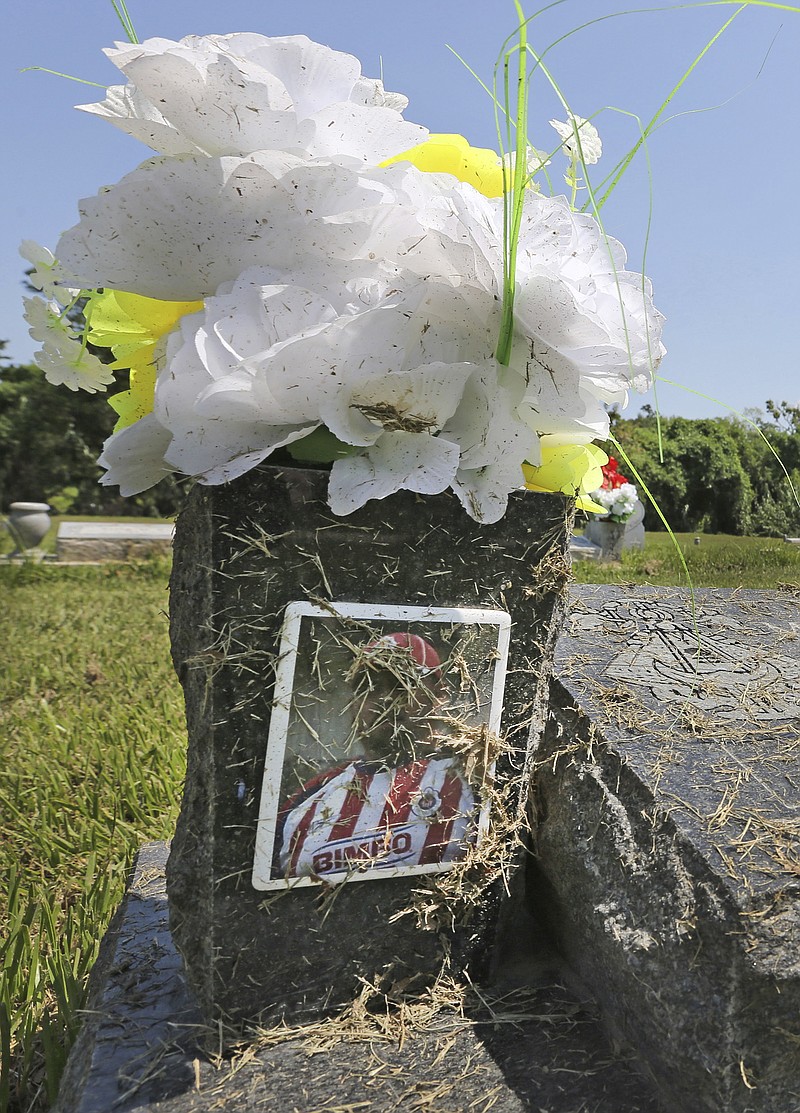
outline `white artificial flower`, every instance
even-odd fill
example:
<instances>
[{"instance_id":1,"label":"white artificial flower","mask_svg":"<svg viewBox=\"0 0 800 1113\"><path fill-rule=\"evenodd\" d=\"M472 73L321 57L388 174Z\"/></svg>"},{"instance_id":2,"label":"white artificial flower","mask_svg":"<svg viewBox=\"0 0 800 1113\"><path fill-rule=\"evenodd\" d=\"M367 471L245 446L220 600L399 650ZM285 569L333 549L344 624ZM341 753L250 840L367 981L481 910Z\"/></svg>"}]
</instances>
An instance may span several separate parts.
<instances>
[{"instance_id":1,"label":"white artificial flower","mask_svg":"<svg viewBox=\"0 0 800 1113\"><path fill-rule=\"evenodd\" d=\"M30 326L29 335L44 347L34 355L34 362L43 370L48 381L55 385L64 385L74 391L82 389L92 393L105 391L107 385L114 381L113 372L85 348L59 304L39 297L23 298L25 309L24 316Z\"/></svg>"},{"instance_id":2,"label":"white artificial flower","mask_svg":"<svg viewBox=\"0 0 800 1113\"><path fill-rule=\"evenodd\" d=\"M129 497L153 486L174 470L165 463L164 454L171 440L169 431L163 428L153 414L148 414L130 426L115 433L106 440L98 464L107 470L100 480L101 484L119 486L121 496Z\"/></svg>"},{"instance_id":3,"label":"white artificial flower","mask_svg":"<svg viewBox=\"0 0 800 1113\"><path fill-rule=\"evenodd\" d=\"M585 434L603 439L608 431L607 403L626 403L628 389L646 390L664 353L661 337L663 318L653 307L649 283L636 273L625 270L625 251L619 243L605 236L593 217L572 211L566 200L529 193L525 199L517 256L515 316L518 327L510 363L528 386L519 411L539 434L566 432L571 425L577 444ZM405 255L405 264L424 274L443 266L442 260L451 257L460 261L463 288L474 284L499 299L502 288L502 205L462 185L450 191L447 206L429 205L420 209L418 219L428 233ZM489 328L496 339L499 319L494 317Z\"/></svg>"},{"instance_id":4,"label":"white artificial flower","mask_svg":"<svg viewBox=\"0 0 800 1113\"><path fill-rule=\"evenodd\" d=\"M331 503L341 514L400 488L442 490L455 481L459 467L477 470L497 461L522 426L499 387L485 388L482 411L461 402L474 365L456 360L460 351L490 353L490 336L471 333L453 287L398 273L351 279L349 269L328 265L291 275L300 285L277 284L275 269L250 270L205 304L204 312L185 317L167 344L167 367L158 378L154 414L172 438L164 453L165 465L216 484L248 470L275 450L306 435L323 422L341 441L364 449L363 455L336 462L332 474ZM519 485L524 450L519 451L516 469L500 498ZM509 436L503 436L504 422L512 427ZM525 429L528 443L536 439Z\"/></svg>"},{"instance_id":5,"label":"white artificial flower","mask_svg":"<svg viewBox=\"0 0 800 1113\"><path fill-rule=\"evenodd\" d=\"M208 300L203 312L183 318L179 330L170 337L167 347L167 367L157 382L154 414L171 435L164 459L171 468L213 483L224 482L252 468L276 450L310 433L320 424L317 399L300 400L304 384L288 377L284 383L291 400L283 408L257 372L273 349L296 338L303 328L316 326L326 315L326 307L306 291L278 285L259 287L247 273L230 292Z\"/></svg>"},{"instance_id":6,"label":"white artificial flower","mask_svg":"<svg viewBox=\"0 0 800 1113\"><path fill-rule=\"evenodd\" d=\"M114 373L92 353L83 347L82 342L67 332L54 334L45 344L43 348L34 354L34 362L44 373L47 380L54 385L63 385L73 391L84 390L89 393L104 392L109 384L114 381Z\"/></svg>"},{"instance_id":7,"label":"white artificial flower","mask_svg":"<svg viewBox=\"0 0 800 1113\"><path fill-rule=\"evenodd\" d=\"M606 514L597 516L603 518L610 518L615 521L624 522L634 513L638 500L638 491L634 484L627 483L612 489L604 488L592 493L591 499L606 508Z\"/></svg>"},{"instance_id":8,"label":"white artificial flower","mask_svg":"<svg viewBox=\"0 0 800 1113\"><path fill-rule=\"evenodd\" d=\"M213 484L231 479L322 425L359 452L335 463L331 495L340 512L403 486L419 491L425 466L436 489L452 488L475 517L488 522L502 515L509 492L520 485L522 461L537 462L540 435L575 444L608 435L607 404L625 402L629 388L646 388L662 354L660 317L640 276L625 271L625 252L587 215L574 212L564 198L525 196L517 258L516 330L509 369L500 368L493 357L500 324L503 278L503 204L446 175L426 174L406 163L372 170L350 160L265 150L242 157L192 154L152 159L81 206L82 221L63 235L56 251L63 268L81 288L112 288L165 300L205 302L203 312L184 319L168 341L156 389L154 418L167 437L146 439L162 455L126 479L133 462L110 439L104 454L126 486L174 469ZM397 448L397 461L389 465L389 446Z\"/></svg>"},{"instance_id":9,"label":"white artificial flower","mask_svg":"<svg viewBox=\"0 0 800 1113\"><path fill-rule=\"evenodd\" d=\"M49 249L27 238L20 244L19 253L34 268L27 276L27 280L33 288L41 292L46 298L57 301L61 305L69 305L78 295L80 291L63 285L64 276L58 260Z\"/></svg>"},{"instance_id":10,"label":"white artificial flower","mask_svg":"<svg viewBox=\"0 0 800 1113\"><path fill-rule=\"evenodd\" d=\"M41 297L23 298L24 312L24 318L29 326L28 332L32 339L41 344L55 343L55 337L69 330L68 325L62 318L62 308L56 301L48 301Z\"/></svg>"},{"instance_id":11,"label":"white artificial flower","mask_svg":"<svg viewBox=\"0 0 800 1113\"><path fill-rule=\"evenodd\" d=\"M115 185L80 203L82 220L60 238L57 255L82 288L108 287L166 300L196 300L210 295L251 266L268 264L288 270L306 263L309 257L319 260L352 259L399 250L421 232L415 217L414 198L402 195L401 186L413 168L393 168L368 174L327 160L311 163L280 152L266 152L243 158L150 159ZM428 197L441 192L433 176L415 172L419 192ZM394 239L387 241L381 234L382 225L395 227Z\"/></svg>"},{"instance_id":12,"label":"white artificial flower","mask_svg":"<svg viewBox=\"0 0 800 1113\"><path fill-rule=\"evenodd\" d=\"M408 99L385 91L380 81L362 77L358 59L299 36L269 38L251 34L188 36L178 42L154 37L140 44L120 44L105 52L130 82L127 86L111 86L104 101L79 107L106 119L162 154L244 155L263 150L282 150L313 156L348 155L372 166L425 140L428 131L401 118Z\"/></svg>"},{"instance_id":13,"label":"white artificial flower","mask_svg":"<svg viewBox=\"0 0 800 1113\"><path fill-rule=\"evenodd\" d=\"M327 263L282 275L276 268L253 268L206 301L203 312L186 316L168 340L165 366L156 382L155 405L139 455L121 450L137 441L129 428L109 438L102 457L111 477L129 492L172 469L211 483L222 483L243 473L278 449L302 438L322 423L343 441L361 452L333 464L329 499L337 513L349 513L369 500L402 488L430 494L452 487L476 519L493 522L503 513L509 492L520 486L522 462L536 452L537 436L516 417L515 404L522 392L521 380L512 374L512 392L502 387L492 355L493 331L483 319L496 310L494 299L485 293L483 310L448 282L429 280L367 260L354 278L352 265ZM142 463L141 451L153 447L159 455ZM152 435L156 427L168 436L163 443ZM480 362L460 359L461 354L481 356Z\"/></svg>"},{"instance_id":14,"label":"white artificial flower","mask_svg":"<svg viewBox=\"0 0 800 1113\"><path fill-rule=\"evenodd\" d=\"M567 122L552 120L548 121L562 140L563 148L571 160L577 162L583 161L586 165L596 164L602 155L602 143L596 128L590 121L579 116L571 116Z\"/></svg>"},{"instance_id":15,"label":"white artificial flower","mask_svg":"<svg viewBox=\"0 0 800 1113\"><path fill-rule=\"evenodd\" d=\"M476 369L466 385L459 408L443 429L443 435L458 442L461 448L459 469L451 486L472 518L489 524L498 520L505 514L509 493L519 487L523 462L539 462L539 436L518 417L518 403L523 387L516 375L491 360L487 360L483 368Z\"/></svg>"},{"instance_id":16,"label":"white artificial flower","mask_svg":"<svg viewBox=\"0 0 800 1113\"><path fill-rule=\"evenodd\" d=\"M362 453L336 462L332 498L341 511L398 485L419 489L422 461L428 460L437 485L452 486L472 514L487 522L501 516L509 492L519 486L522 461L536 462L540 434L578 443L608 434L607 403L624 401L630 387L646 384L661 354L661 322L639 277L626 272L624 250L604 237L591 217L574 213L563 199L526 196L518 254L517 333L508 370L493 361L499 327L502 285L502 203L441 175L426 175L407 165L357 173L350 165L268 153L245 158L154 159L83 206L83 221L63 236L57 254L84 285L126 289L146 296L176 300L206 299L204 313L185 319L170 340L156 391L156 419L171 434L162 465L216 484L232 478L322 424ZM386 473L388 445L403 446L397 461Z\"/></svg>"},{"instance_id":17,"label":"white artificial flower","mask_svg":"<svg viewBox=\"0 0 800 1113\"><path fill-rule=\"evenodd\" d=\"M406 489L422 494L438 494L446 490L453 480L458 469L459 453L458 445L439 437L417 435L397 430L390 430L383 434L378 441L361 455L348 457L335 461L332 467L329 485L329 503L335 514L346 515L357 509L370 499L382 499L400 489Z\"/></svg>"}]
</instances>

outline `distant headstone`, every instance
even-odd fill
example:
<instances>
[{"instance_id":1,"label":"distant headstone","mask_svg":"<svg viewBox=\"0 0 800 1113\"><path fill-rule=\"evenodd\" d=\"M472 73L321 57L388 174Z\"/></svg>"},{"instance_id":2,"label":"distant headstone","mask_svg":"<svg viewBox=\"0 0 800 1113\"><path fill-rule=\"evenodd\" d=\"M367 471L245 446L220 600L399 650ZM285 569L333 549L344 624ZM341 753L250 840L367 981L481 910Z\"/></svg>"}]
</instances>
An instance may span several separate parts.
<instances>
[{"instance_id":1,"label":"distant headstone","mask_svg":"<svg viewBox=\"0 0 800 1113\"><path fill-rule=\"evenodd\" d=\"M590 542L600 547L603 560L618 560L625 549L643 549L645 543L644 516L644 507L641 501L637 501L634 511L625 522L615 522L608 519L592 518L584 527L584 537Z\"/></svg>"},{"instance_id":2,"label":"distant headstone","mask_svg":"<svg viewBox=\"0 0 800 1113\"><path fill-rule=\"evenodd\" d=\"M189 747L185 796L168 870L172 929L205 1014L243 1020L260 1016L318 1015L351 1000L365 979L387 987L400 981L422 986L448 962L478 978L492 965L508 902L506 883L517 898L518 818L544 717L549 669L567 581L567 510L563 497L516 492L506 517L493 526L478 526L450 494L421 499L407 491L372 503L346 518L335 518L326 506L327 474L320 470L262 468L223 488L195 488L177 526L171 597L174 660L186 693Z\"/></svg>"},{"instance_id":3,"label":"distant headstone","mask_svg":"<svg viewBox=\"0 0 800 1113\"><path fill-rule=\"evenodd\" d=\"M792 594L746 591L697 591L695 605L685 589L574 587L566 632L558 645L550 718L537 773L536 804L539 818L536 839L542 905L549 908L560 948L595 994L609 1022L636 1046L658 1081L668 1109L685 1113L779 1113L800 1107L800 777L800 607Z\"/></svg>"},{"instance_id":4,"label":"distant headstone","mask_svg":"<svg viewBox=\"0 0 800 1113\"><path fill-rule=\"evenodd\" d=\"M602 550L600 546L591 542L589 539L581 535L573 535L570 540L570 554L573 560L597 560L601 557Z\"/></svg>"},{"instance_id":5,"label":"distant headstone","mask_svg":"<svg viewBox=\"0 0 800 1113\"><path fill-rule=\"evenodd\" d=\"M56 553L58 561L85 562L138 559L157 554L169 553L175 528L171 523L146 523L64 522L59 525L56 542Z\"/></svg>"},{"instance_id":6,"label":"distant headstone","mask_svg":"<svg viewBox=\"0 0 800 1113\"><path fill-rule=\"evenodd\" d=\"M643 549L645 544L645 532L644 523L645 509L642 501L637 501L636 506L631 516L625 524L626 527L623 544L623 548L638 549Z\"/></svg>"}]
</instances>

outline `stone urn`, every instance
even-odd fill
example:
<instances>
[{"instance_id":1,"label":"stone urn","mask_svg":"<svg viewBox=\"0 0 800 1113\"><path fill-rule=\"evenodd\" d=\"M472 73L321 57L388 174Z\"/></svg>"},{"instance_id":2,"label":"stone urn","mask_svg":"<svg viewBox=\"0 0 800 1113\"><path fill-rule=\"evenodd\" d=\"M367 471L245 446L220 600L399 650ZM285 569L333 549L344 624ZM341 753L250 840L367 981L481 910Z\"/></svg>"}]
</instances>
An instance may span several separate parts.
<instances>
[{"instance_id":1,"label":"stone urn","mask_svg":"<svg viewBox=\"0 0 800 1113\"><path fill-rule=\"evenodd\" d=\"M50 507L47 503L27 502L15 502L10 505L10 512L8 518L8 526L17 546L14 555L37 548L50 528L51 523L49 515Z\"/></svg>"},{"instance_id":2,"label":"stone urn","mask_svg":"<svg viewBox=\"0 0 800 1113\"><path fill-rule=\"evenodd\" d=\"M573 507L563 496L514 491L505 517L492 525L477 524L450 493L422 498L406 490L370 503L346 517L336 517L328 506L325 470L260 466L226 486L194 487L176 525L170 607L173 659L185 693L189 739L185 794L167 870L171 927L206 1019L250 1020L317 1016L351 1001L365 983L422 987L446 968L482 978L502 950L513 907L522 903L523 819L534 756L544 726L554 645L561 625L570 570L568 544ZM369 753L370 729L352 742L374 692L361 704L346 694L371 674L380 688L376 653L407 648L406 658L433 692L445 735L440 750L417 749L413 762L388 771ZM404 808L403 830L396 820L401 805L380 820L381 838L358 834L375 786L393 776L386 805L402 774L428 776L451 746L454 716L466 705L469 786L458 780L453 762L442 784L423 786ZM448 832L433 846L423 830L454 832L467 812L476 826L460 847ZM474 780L497 741L488 777ZM502 693L495 668L502 656L505 679ZM303 867L302 857L313 838L317 848ZM458 798L448 814L442 801ZM416 744L426 728L417 720Z\"/></svg>"}]
</instances>

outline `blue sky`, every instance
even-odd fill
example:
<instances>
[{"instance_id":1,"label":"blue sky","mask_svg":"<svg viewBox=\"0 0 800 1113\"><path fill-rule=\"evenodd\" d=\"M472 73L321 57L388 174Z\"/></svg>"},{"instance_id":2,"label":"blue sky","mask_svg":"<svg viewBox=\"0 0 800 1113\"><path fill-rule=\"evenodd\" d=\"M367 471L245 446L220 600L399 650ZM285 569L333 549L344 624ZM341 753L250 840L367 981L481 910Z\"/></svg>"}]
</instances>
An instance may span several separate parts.
<instances>
[{"instance_id":1,"label":"blue sky","mask_svg":"<svg viewBox=\"0 0 800 1113\"><path fill-rule=\"evenodd\" d=\"M640 268L647 241L646 272L654 283L656 304L666 316L664 376L740 409L763 406L767 398L800 402L796 333L800 310L800 228L795 191L800 174L796 118L800 95L800 14L753 7L739 15L674 98L649 144L652 179L652 222L648 241L649 190L646 162L640 156L604 211L606 229L627 246L631 268ZM0 244L0 333L13 360L26 362L35 350L22 317L20 240L29 237L53 248L61 232L76 222L78 200L113 182L148 156L148 150L103 122L72 110L74 104L102 99L103 91L40 72L19 72L26 66L44 66L106 85L120 78L100 50L123 35L109 0L86 0L78 5L28 0L15 8L15 31L7 36L0 78L0 107L7 162L1 185L4 219ZM411 98L406 117L436 132L460 132L477 146L497 147L491 100L447 46L452 46L488 84L503 41L516 24L512 0L403 0L399 4L361 0L231 0L225 5L204 0L128 0L139 39L251 30L276 35L302 34L358 56L367 76L383 75L386 86ZM737 8L718 4L693 9L677 3L616 18L618 8L605 0L563 0L533 20L529 37L539 52L584 22L601 19L552 48L546 60L575 113L593 117L606 147L594 180L599 180L638 138L635 114L648 121L696 55ZM545 148L554 141L546 120L565 114L544 82L532 86L530 142ZM696 417L726 413L722 407L664 385L658 389L661 412ZM631 415L653 397L636 395L628 408Z\"/></svg>"}]
</instances>

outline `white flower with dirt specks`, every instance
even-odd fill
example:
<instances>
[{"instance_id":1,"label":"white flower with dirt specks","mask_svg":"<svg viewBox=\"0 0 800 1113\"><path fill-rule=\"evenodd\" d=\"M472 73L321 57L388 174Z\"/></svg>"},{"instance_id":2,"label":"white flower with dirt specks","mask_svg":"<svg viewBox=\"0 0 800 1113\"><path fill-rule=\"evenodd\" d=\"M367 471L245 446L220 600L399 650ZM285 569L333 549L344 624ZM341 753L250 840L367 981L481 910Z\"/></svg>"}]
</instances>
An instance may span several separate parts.
<instances>
[{"instance_id":1,"label":"white flower with dirt specks","mask_svg":"<svg viewBox=\"0 0 800 1113\"><path fill-rule=\"evenodd\" d=\"M27 275L27 280L33 288L41 292L44 297L56 301L62 306L70 304L79 294L79 290L69 288L63 285L64 277L59 262L50 250L35 241L29 239L22 241L18 252L33 268Z\"/></svg>"},{"instance_id":2,"label":"white flower with dirt specks","mask_svg":"<svg viewBox=\"0 0 800 1113\"><path fill-rule=\"evenodd\" d=\"M629 387L645 383L661 354L660 321L639 278L624 271L625 254L615 241L605 241L592 218L574 213L564 201L531 194L526 200L518 257L517 331L509 369L494 361L502 278L502 206L464 185L405 166L361 173L327 160L310 165L290 156L270 154L243 159L155 159L84 206L84 220L61 239L58 255L83 284L119 286L151 298L205 299L204 312L185 318L168 341L165 364L156 386L154 417L170 437L161 459L136 472L140 477L174 469L212 484L228 481L322 425L357 451L332 465L331 506L342 514L400 487L427 493L452 487L473 516L488 522L502 515L510 491L519 486L522 461L538 462L538 438L546 433L579 443L608 433L607 403L625 400ZM112 469L127 484L124 460Z\"/></svg>"},{"instance_id":3,"label":"white flower with dirt specks","mask_svg":"<svg viewBox=\"0 0 800 1113\"><path fill-rule=\"evenodd\" d=\"M34 362L43 370L48 381L55 385L64 385L74 391L82 389L92 393L105 391L107 386L114 381L114 373L92 353L87 350L80 337L73 330L63 308L55 301L48 302L39 297L24 298L25 315L31 337L44 346L34 354Z\"/></svg>"},{"instance_id":4,"label":"white flower with dirt specks","mask_svg":"<svg viewBox=\"0 0 800 1113\"><path fill-rule=\"evenodd\" d=\"M401 118L405 99L362 77L357 60L299 37L271 39L243 33L119 45L108 54L129 81L86 110L107 119L160 153L80 205L80 221L61 237L54 256L29 249L49 302L28 310L50 376L63 352L65 381L99 390L111 374L94 366L57 305L58 289L104 291L134 307L115 332L113 313L106 312L104 339L116 352L133 347L137 358L126 420L106 443L101 461L126 495L144 489L172 470L214 485L235 478L282 449L301 462L311 445L334 444L329 495L333 510L341 515L402 488L426 494L452 489L473 517L491 523L504 513L509 493L523 483L522 463L540 464L540 438L581 445L608 433L608 404L625 402L629 388L646 389L663 352L660 320L645 280L627 271L624 249L566 201L525 190L516 255L514 329L507 367L495 355L504 298L504 201L449 173L425 173L407 160L385 167L378 163L419 143L428 133ZM568 156L573 194L578 189L576 126L585 163L600 158L600 140L589 121L576 117L556 126Z\"/></svg>"},{"instance_id":5,"label":"white flower with dirt specks","mask_svg":"<svg viewBox=\"0 0 800 1113\"><path fill-rule=\"evenodd\" d=\"M241 155L270 149L301 153L307 157L347 155L371 166L426 139L427 130L402 118L408 100L400 94L386 92L379 80L362 77L358 59L300 36L268 38L254 33L188 37L177 42L156 37L139 44L120 43L105 53L128 79L128 86L111 86L104 101L79 107L105 119L163 154Z\"/></svg>"},{"instance_id":6,"label":"white flower with dirt specks","mask_svg":"<svg viewBox=\"0 0 800 1113\"><path fill-rule=\"evenodd\" d=\"M571 116L569 120L565 122L554 120L548 121L562 140L563 147L570 160L580 163L582 155L583 162L588 165L597 164L602 154L602 144L597 130L590 121L579 116Z\"/></svg>"},{"instance_id":7,"label":"white flower with dirt specks","mask_svg":"<svg viewBox=\"0 0 800 1113\"><path fill-rule=\"evenodd\" d=\"M474 486L472 473L483 472L516 446L515 467L485 496L476 490L468 505L477 515L489 521L519 482L521 463L537 439L518 419L507 399L483 368L475 383L475 363L455 359L461 351L491 353L490 334L464 322L463 305L450 284L432 282L375 264L356 280L342 264L291 274L297 285L275 281L282 276L273 269L251 269L206 302L203 312L186 316L168 342L166 365L157 382L153 417L170 438L164 444L149 432L147 442L157 454L146 468L129 456L139 480L174 469L216 484L231 479L323 424L341 441L362 451L332 464L330 503L337 513L349 513L368 500L402 488L433 494L452 485L459 493ZM113 462L113 476L129 490L136 480L129 476L116 444L129 443L135 434L127 429L107 441L103 463Z\"/></svg>"},{"instance_id":8,"label":"white flower with dirt specks","mask_svg":"<svg viewBox=\"0 0 800 1113\"><path fill-rule=\"evenodd\" d=\"M85 349L80 340L65 333L45 344L43 348L35 353L34 360L43 371L47 380L54 385L63 385L73 391L84 390L90 393L105 392L108 385L114 381L114 373L92 353Z\"/></svg>"}]
</instances>

